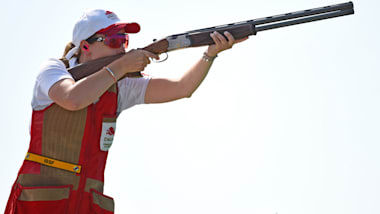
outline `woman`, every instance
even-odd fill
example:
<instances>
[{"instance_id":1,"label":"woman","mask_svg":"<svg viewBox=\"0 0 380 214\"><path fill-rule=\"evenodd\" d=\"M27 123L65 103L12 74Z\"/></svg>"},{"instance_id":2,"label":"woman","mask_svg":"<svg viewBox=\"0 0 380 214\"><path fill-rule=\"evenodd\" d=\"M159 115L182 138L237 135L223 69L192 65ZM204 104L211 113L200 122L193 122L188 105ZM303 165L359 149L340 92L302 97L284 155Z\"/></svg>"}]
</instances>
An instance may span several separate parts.
<instances>
[{"instance_id":1,"label":"woman","mask_svg":"<svg viewBox=\"0 0 380 214\"><path fill-rule=\"evenodd\" d=\"M137 23L122 23L113 12L102 10L87 10L74 26L71 48L67 49L63 59L50 59L43 64L35 85L32 103L33 111L31 125L31 138L29 150L11 192L5 213L37 213L41 214L48 213L114 213L114 200L103 194L104 169L109 149L112 143L116 127L116 119L120 112L134 105L146 103L158 103L167 102L191 96L204 79L218 53L224 50L231 48L233 44L244 40L235 41L232 35L226 32L227 41L220 33L214 33L210 35L216 44L208 47L202 58L188 71L180 79L152 78L148 77L138 78L121 78L128 73L142 71L150 62L150 58L159 59L158 55L142 50L132 50L97 72L78 81L74 80L66 69L76 65L103 57L123 53L128 43L128 33L137 33L141 29Z\"/></svg>"}]
</instances>

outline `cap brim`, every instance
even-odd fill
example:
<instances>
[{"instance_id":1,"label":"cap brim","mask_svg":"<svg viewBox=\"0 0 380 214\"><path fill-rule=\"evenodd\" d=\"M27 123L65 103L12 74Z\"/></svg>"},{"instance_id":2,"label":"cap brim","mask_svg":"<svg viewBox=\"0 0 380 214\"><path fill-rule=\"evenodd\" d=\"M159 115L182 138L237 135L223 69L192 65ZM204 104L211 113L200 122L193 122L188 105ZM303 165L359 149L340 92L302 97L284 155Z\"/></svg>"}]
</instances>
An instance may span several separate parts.
<instances>
[{"instance_id":1,"label":"cap brim","mask_svg":"<svg viewBox=\"0 0 380 214\"><path fill-rule=\"evenodd\" d=\"M117 23L99 31L97 32L99 33L103 33L109 35L115 34L116 33L123 29L125 30L125 33L138 33L140 30L140 25L137 23Z\"/></svg>"}]
</instances>

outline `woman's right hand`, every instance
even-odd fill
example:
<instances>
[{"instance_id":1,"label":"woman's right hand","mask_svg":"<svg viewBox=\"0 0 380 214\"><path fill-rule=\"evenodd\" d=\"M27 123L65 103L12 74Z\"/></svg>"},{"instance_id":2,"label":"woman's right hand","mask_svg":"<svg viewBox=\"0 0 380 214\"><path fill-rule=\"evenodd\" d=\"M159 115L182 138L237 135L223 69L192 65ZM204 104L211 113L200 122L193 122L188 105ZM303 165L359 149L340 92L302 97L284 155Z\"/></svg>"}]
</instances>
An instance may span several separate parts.
<instances>
[{"instance_id":1,"label":"woman's right hand","mask_svg":"<svg viewBox=\"0 0 380 214\"><path fill-rule=\"evenodd\" d=\"M108 65L108 67L113 68L119 70L121 70L124 74L129 73L143 71L147 65L151 63L150 59L153 58L157 60L159 60L159 56L148 51L142 50L137 50L133 49L125 54L125 55Z\"/></svg>"}]
</instances>

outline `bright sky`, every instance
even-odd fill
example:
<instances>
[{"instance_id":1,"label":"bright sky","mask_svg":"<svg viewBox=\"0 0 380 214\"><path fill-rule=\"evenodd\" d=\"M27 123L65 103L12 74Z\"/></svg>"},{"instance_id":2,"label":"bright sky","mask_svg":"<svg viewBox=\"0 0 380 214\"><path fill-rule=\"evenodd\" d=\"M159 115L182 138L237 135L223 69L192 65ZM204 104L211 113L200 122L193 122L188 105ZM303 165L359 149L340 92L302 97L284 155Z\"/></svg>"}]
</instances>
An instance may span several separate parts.
<instances>
[{"instance_id":1,"label":"bright sky","mask_svg":"<svg viewBox=\"0 0 380 214\"><path fill-rule=\"evenodd\" d=\"M136 106L122 113L119 117L115 140L110 152L106 173L105 194L115 198L116 213L143 214L207 214L211 213L226 214L236 213L243 214L337 214L380 213L380 157L380 110L380 64L379 1L373 0L354 1L356 15L264 32L220 55L216 60L206 80L191 98L165 104ZM11 188L29 145L30 104L34 82L41 62L49 57L60 57L66 44L70 41L74 23L86 8L102 8L114 11L122 20L139 22L143 28L139 34L131 36L131 48L145 47L154 39L195 29L339 3L344 1L322 0L305 1L299 0L265 0L206 1L196 0L188 2L170 1L76 1L2 1L1 21L3 78L0 109L3 118L0 127L4 147L0 150L1 175L0 180L0 213L4 208ZM153 75L171 76L180 75L200 58L205 47L169 53L169 59L163 63L150 65L146 70Z\"/></svg>"}]
</instances>

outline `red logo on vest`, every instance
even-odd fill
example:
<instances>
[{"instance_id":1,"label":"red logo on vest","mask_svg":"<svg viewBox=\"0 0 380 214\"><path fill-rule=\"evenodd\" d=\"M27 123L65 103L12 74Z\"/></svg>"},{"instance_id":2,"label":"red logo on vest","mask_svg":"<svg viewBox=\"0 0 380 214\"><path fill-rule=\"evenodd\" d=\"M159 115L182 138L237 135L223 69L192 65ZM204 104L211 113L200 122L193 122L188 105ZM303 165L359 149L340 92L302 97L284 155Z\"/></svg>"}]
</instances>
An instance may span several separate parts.
<instances>
[{"instance_id":1,"label":"red logo on vest","mask_svg":"<svg viewBox=\"0 0 380 214\"><path fill-rule=\"evenodd\" d=\"M107 135L109 135L113 136L115 133L115 131L113 127L110 127L106 132Z\"/></svg>"}]
</instances>

